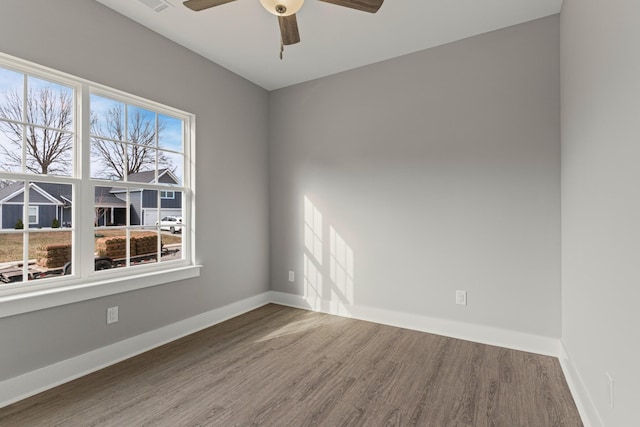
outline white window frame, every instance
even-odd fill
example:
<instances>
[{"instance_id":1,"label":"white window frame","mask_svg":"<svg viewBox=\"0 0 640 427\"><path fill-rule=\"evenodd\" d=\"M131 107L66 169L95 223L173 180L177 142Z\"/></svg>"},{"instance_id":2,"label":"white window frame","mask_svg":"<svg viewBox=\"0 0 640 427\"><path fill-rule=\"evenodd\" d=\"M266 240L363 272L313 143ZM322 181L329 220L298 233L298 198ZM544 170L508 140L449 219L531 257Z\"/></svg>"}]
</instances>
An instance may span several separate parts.
<instances>
[{"instance_id":1,"label":"white window frame","mask_svg":"<svg viewBox=\"0 0 640 427\"><path fill-rule=\"evenodd\" d=\"M175 199L175 191L165 190L160 190L160 198L163 199ZM164 192L164 197L163 195ZM170 192L170 196L169 194Z\"/></svg>"},{"instance_id":2,"label":"white window frame","mask_svg":"<svg viewBox=\"0 0 640 427\"><path fill-rule=\"evenodd\" d=\"M39 206L37 205L29 205L28 208L28 214L27 212L28 218L28 224L30 225L39 224ZM34 209L35 211L35 221L31 221L31 217L32 215L31 210Z\"/></svg>"},{"instance_id":3,"label":"white window frame","mask_svg":"<svg viewBox=\"0 0 640 427\"><path fill-rule=\"evenodd\" d=\"M11 56L0 52L0 67L16 71L71 87L75 90L74 130L77 136L74 152L74 171L72 176L48 176L0 171L0 179L36 182L57 182L73 185L72 227L64 229L72 232L73 254L72 259L73 273L69 275L0 286L0 318L28 312L168 283L199 276L201 266L195 263L195 160L195 118L193 114L182 111L108 87ZM81 220L94 217L95 186L115 185L114 181L103 181L89 178L90 164L90 97L92 93L145 108L183 120L183 146L185 162L183 166L182 201L183 217L188 220L183 223L182 243L183 259L169 262L157 262L131 268L118 268L102 271L94 271L94 222ZM140 184L117 181L119 186L134 188ZM156 183L154 189L160 190L167 187Z\"/></svg>"}]
</instances>

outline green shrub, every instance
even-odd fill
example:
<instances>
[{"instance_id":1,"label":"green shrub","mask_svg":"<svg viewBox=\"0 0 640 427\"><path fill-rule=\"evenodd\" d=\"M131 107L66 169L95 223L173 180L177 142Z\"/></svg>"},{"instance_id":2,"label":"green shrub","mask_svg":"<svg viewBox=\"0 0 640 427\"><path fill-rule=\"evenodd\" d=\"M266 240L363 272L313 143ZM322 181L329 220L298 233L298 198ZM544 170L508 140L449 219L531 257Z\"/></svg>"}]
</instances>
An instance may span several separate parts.
<instances>
[{"instance_id":1,"label":"green shrub","mask_svg":"<svg viewBox=\"0 0 640 427\"><path fill-rule=\"evenodd\" d=\"M52 223L51 227L54 228L60 228L60 221L56 218L55 217L52 221Z\"/></svg>"},{"instance_id":2,"label":"green shrub","mask_svg":"<svg viewBox=\"0 0 640 427\"><path fill-rule=\"evenodd\" d=\"M22 220L20 217L16 222L14 228L15 229L24 229L24 225Z\"/></svg>"}]
</instances>

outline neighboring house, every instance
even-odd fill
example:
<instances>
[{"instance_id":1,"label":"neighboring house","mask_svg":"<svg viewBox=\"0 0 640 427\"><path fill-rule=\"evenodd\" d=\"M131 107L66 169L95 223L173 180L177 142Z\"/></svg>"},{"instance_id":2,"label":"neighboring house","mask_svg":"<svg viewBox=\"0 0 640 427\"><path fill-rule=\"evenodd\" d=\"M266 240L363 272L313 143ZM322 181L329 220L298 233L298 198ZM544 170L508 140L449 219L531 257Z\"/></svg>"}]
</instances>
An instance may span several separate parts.
<instances>
[{"instance_id":1,"label":"neighboring house","mask_svg":"<svg viewBox=\"0 0 640 427\"><path fill-rule=\"evenodd\" d=\"M0 224L3 229L10 228L15 228L16 222L22 218L24 226L33 228L44 227L51 227L54 219L58 220L61 226L71 224L71 208L72 198L70 185L45 183L31 183L29 187L29 208L27 221L23 220L24 187L22 183L16 183L0 188Z\"/></svg>"},{"instance_id":2,"label":"neighboring house","mask_svg":"<svg viewBox=\"0 0 640 427\"><path fill-rule=\"evenodd\" d=\"M154 225L158 219L158 207L157 203L158 197L157 191L146 189L130 189L130 212L132 225ZM161 217L168 216L182 216L182 201L181 192L167 189L160 191L161 211ZM128 182L151 183L156 183L154 175L154 171L146 171L132 174L128 176ZM167 169L160 169L158 172L158 183L178 184L179 180L172 172ZM116 196L124 199L124 190L114 188L110 192Z\"/></svg>"},{"instance_id":3,"label":"neighboring house","mask_svg":"<svg viewBox=\"0 0 640 427\"><path fill-rule=\"evenodd\" d=\"M71 213L72 197L70 185L45 183L30 183L28 223L23 220L24 225L32 228L51 227L53 219L58 219L61 226L71 226ZM96 187L95 195L96 225L126 225L126 194L124 189L116 187ZM158 219L157 190L130 189L130 225L154 225ZM23 217L24 189L23 184L17 183L0 188L0 225L3 229L14 228L17 220ZM182 201L181 192L168 189L160 191L160 200L161 216L182 216ZM143 183L155 183L154 171L130 174L127 181ZM178 178L168 170L159 170L158 182L163 183L178 184Z\"/></svg>"}]
</instances>

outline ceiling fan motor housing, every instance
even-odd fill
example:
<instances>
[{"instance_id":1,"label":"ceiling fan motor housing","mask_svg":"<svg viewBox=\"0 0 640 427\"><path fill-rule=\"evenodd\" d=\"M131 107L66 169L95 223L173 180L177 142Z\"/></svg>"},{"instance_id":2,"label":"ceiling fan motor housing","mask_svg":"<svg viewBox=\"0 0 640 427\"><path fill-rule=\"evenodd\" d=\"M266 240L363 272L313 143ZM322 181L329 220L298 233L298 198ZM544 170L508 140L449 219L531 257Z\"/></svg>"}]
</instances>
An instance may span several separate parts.
<instances>
[{"instance_id":1,"label":"ceiling fan motor housing","mask_svg":"<svg viewBox=\"0 0 640 427\"><path fill-rule=\"evenodd\" d=\"M303 6L304 0L260 0L260 2L265 9L271 13L277 16L290 16L294 14Z\"/></svg>"}]
</instances>

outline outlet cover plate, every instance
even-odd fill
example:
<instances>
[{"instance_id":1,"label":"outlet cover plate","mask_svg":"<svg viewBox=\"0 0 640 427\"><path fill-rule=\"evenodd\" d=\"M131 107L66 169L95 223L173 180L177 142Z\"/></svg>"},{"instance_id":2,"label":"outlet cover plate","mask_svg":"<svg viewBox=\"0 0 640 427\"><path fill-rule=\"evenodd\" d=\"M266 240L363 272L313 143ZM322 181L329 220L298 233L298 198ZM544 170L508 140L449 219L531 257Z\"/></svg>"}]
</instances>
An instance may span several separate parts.
<instances>
[{"instance_id":1,"label":"outlet cover plate","mask_svg":"<svg viewBox=\"0 0 640 427\"><path fill-rule=\"evenodd\" d=\"M118 306L114 306L116 307L109 307L107 310L107 324L110 324L118 322Z\"/></svg>"}]
</instances>

